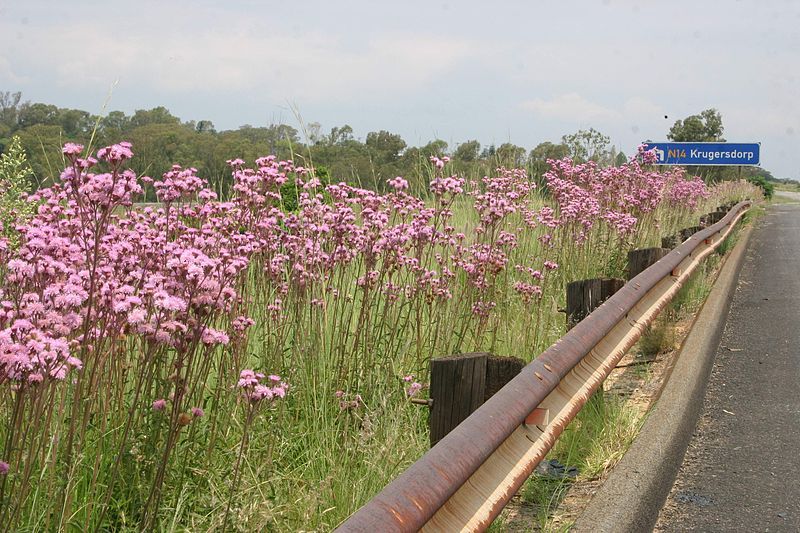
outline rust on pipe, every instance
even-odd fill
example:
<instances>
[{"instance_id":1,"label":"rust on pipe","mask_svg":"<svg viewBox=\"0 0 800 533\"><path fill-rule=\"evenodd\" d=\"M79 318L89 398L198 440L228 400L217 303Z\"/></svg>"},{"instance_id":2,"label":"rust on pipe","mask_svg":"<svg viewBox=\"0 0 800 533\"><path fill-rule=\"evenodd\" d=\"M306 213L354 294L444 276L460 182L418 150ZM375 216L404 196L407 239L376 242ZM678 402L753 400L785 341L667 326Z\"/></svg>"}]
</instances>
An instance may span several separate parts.
<instances>
[{"instance_id":1,"label":"rust on pipe","mask_svg":"<svg viewBox=\"0 0 800 533\"><path fill-rule=\"evenodd\" d=\"M466 530L483 530L488 526L527 477L535 465L522 465L512 472L502 486L494 489L493 495L501 492L497 500L475 517L458 516L460 510L447 505L450 499L476 475L486 461L501 462L505 459L494 453L501 447L514 447L541 441L541 449L547 450L588 397L602 382L602 374L613 360L592 361L593 371L584 360L593 358L592 350L601 342L618 343L614 348L627 350L639 337L644 326L634 320L632 329L627 325L626 316L655 292L669 291L666 285L658 287L660 283L675 285L673 277L683 280L697 263L721 240L721 233L734 223L752 203L745 201L736 205L717 223L694 234L657 263L638 275L532 362L504 387L339 527L341 532L366 532L417 531L424 528L435 516L453 520ZM544 432L536 426L523 424L527 419L560 386L576 390L559 413L549 410L551 420ZM659 299L643 316L658 312L664 304ZM694 258L693 252L701 248L708 250ZM623 323L629 334L623 336L619 327ZM540 449L529 457L543 455Z\"/></svg>"}]
</instances>

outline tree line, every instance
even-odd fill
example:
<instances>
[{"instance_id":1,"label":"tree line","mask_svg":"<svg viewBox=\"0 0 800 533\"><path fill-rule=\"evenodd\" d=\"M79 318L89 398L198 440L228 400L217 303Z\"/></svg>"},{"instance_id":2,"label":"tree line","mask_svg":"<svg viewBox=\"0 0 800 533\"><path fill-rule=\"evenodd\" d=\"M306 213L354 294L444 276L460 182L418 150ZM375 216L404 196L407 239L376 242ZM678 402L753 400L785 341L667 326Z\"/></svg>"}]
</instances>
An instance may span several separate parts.
<instances>
[{"instance_id":1,"label":"tree line","mask_svg":"<svg viewBox=\"0 0 800 533\"><path fill-rule=\"evenodd\" d=\"M280 158L291 158L301 164L314 166L322 177L337 181L345 181L380 190L389 178L405 176L417 192L427 186L428 161L431 156L451 158L456 171L468 177L482 176L498 166L525 167L535 179L547 170L547 160L570 157L578 161L595 161L602 165L621 165L627 158L612 145L609 137L592 128L563 136L559 142L543 142L530 149L510 143L483 145L473 138L451 147L445 140L434 139L422 146L409 146L400 135L384 130L368 132L364 140L356 138L352 127L346 124L323 131L319 123L305 125L302 133L296 128L283 123L260 126L244 125L234 130L218 131L210 120L182 121L162 105L148 110L140 109L129 115L121 111L112 111L101 117L83 110L63 108L50 104L23 101L21 92L0 91L0 154L14 136L18 136L30 163L37 186L48 185L64 166L60 150L64 142L78 142L95 148L123 140L132 141L136 155L131 166L137 173L158 177L176 163L186 167L194 167L224 196L232 183L227 160L239 157L250 163L260 156L273 154ZM717 110L709 110L675 123L668 136L672 140L721 140L722 122ZM711 180L728 178L730 170L722 169L705 177ZM769 172L747 169L747 175Z\"/></svg>"}]
</instances>

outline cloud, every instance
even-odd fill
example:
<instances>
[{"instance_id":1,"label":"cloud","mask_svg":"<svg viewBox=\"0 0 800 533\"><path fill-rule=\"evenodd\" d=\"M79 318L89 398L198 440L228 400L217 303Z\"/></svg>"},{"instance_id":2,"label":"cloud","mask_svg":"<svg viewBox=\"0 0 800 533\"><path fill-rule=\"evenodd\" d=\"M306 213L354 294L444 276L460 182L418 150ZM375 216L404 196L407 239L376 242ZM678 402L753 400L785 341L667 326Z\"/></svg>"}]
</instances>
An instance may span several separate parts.
<instances>
[{"instance_id":1,"label":"cloud","mask_svg":"<svg viewBox=\"0 0 800 533\"><path fill-rule=\"evenodd\" d=\"M522 108L546 118L575 122L584 122L596 120L604 120L615 119L619 117L619 112L588 100L576 92L571 92L554 97L549 100L538 98L525 101L521 104Z\"/></svg>"},{"instance_id":2,"label":"cloud","mask_svg":"<svg viewBox=\"0 0 800 533\"><path fill-rule=\"evenodd\" d=\"M86 29L82 27L49 25L33 28L26 36L26 41L40 43L35 47L25 46L13 59L15 64L30 65L34 71L55 73L56 79L48 81L64 88L79 89L107 85L118 78L122 87L140 87L167 93L233 93L246 91L282 101L320 102L336 99L384 101L388 95L423 91L460 64L468 62L474 46L464 39L429 34L405 33L381 33L353 47L338 33L322 31L247 27L234 31L165 32L153 27L134 34L101 32L93 33L88 47ZM12 69L14 64L5 65L0 60L0 68Z\"/></svg>"}]
</instances>

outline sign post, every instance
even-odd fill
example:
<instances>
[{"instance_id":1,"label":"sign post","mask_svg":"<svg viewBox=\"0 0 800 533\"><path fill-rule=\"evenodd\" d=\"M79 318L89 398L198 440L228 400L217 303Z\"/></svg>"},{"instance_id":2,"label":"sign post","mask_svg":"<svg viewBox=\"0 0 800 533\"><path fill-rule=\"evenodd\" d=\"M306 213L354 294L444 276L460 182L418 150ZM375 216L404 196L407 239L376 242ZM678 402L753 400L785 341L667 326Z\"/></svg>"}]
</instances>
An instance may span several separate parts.
<instances>
[{"instance_id":1,"label":"sign post","mask_svg":"<svg viewBox=\"0 0 800 533\"><path fill-rule=\"evenodd\" d=\"M657 158L657 164L662 165L722 166L755 165L760 165L760 143L697 142L644 142L646 150L655 150Z\"/></svg>"}]
</instances>

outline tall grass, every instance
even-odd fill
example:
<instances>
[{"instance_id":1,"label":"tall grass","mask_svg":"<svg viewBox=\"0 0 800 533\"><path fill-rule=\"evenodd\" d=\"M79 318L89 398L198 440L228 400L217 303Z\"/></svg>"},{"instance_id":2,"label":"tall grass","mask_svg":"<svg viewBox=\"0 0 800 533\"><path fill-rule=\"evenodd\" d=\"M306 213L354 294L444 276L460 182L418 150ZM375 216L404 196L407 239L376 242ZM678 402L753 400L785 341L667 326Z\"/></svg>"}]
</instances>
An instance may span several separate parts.
<instances>
[{"instance_id":1,"label":"tall grass","mask_svg":"<svg viewBox=\"0 0 800 533\"><path fill-rule=\"evenodd\" d=\"M429 195L411 196L404 178L389 180L390 193L381 194L345 184L323 184L312 170L267 156L251 168L233 159L234 197L221 203L193 169L174 168L159 180L138 179L123 166L132 155L130 144L102 148L92 161L75 145L64 146L70 164L58 186L33 194L38 213L18 227L20 248L7 251L0 271L3 287L0 322L0 462L0 523L5 529L170 530L330 530L424 452L427 442L425 413L407 399L425 389L431 357L479 349L530 360L562 335L565 321L559 313L566 283L578 278L622 274L627 249L658 243L660 236L694 223L699 211L723 201L679 174L654 172L636 161L618 170L555 161L543 195L522 170L504 169L473 183L448 173L447 160L432 158ZM137 209L132 198L153 186L161 207Z\"/></svg>"}]
</instances>

